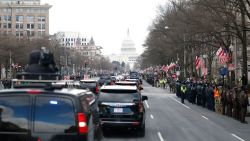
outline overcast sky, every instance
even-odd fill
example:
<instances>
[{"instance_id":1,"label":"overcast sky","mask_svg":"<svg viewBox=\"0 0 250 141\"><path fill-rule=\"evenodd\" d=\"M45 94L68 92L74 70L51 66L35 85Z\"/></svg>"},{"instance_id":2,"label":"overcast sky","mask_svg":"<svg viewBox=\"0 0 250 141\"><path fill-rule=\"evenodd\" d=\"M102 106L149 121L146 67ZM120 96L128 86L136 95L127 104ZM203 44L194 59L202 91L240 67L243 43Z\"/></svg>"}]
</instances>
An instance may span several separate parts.
<instances>
[{"instance_id":1,"label":"overcast sky","mask_svg":"<svg viewBox=\"0 0 250 141\"><path fill-rule=\"evenodd\" d=\"M103 46L103 54L107 55L112 53L119 54L122 42L125 38L127 33L127 29L129 28L131 37L135 43L138 53L142 53L143 49L142 44L143 44L148 32L148 27L152 22L156 15L158 6L165 4L168 0L41 0L42 3L47 3L53 6L50 10L50 34L53 34L59 31L75 31L83 33L81 34L91 37L92 35L96 43L96 45Z\"/></svg>"}]
</instances>

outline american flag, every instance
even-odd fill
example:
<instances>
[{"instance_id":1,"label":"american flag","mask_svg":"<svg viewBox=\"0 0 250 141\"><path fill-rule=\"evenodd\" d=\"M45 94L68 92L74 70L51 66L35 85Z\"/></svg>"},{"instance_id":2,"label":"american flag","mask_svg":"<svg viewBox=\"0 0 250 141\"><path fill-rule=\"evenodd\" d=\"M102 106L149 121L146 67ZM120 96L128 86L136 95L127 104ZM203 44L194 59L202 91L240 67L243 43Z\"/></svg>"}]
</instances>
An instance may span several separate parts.
<instances>
[{"instance_id":1,"label":"american flag","mask_svg":"<svg viewBox=\"0 0 250 141\"><path fill-rule=\"evenodd\" d=\"M224 53L224 55L220 57L219 56L219 60L220 64L224 64L228 62L229 60L229 53Z\"/></svg>"},{"instance_id":2,"label":"american flag","mask_svg":"<svg viewBox=\"0 0 250 141\"><path fill-rule=\"evenodd\" d=\"M164 65L163 64L162 69L163 71L167 72L168 70L168 66Z\"/></svg>"},{"instance_id":3,"label":"american flag","mask_svg":"<svg viewBox=\"0 0 250 141\"><path fill-rule=\"evenodd\" d=\"M225 52L223 48L221 47L217 50L216 55L216 56L220 57L219 58L223 56L224 56Z\"/></svg>"},{"instance_id":4,"label":"american flag","mask_svg":"<svg viewBox=\"0 0 250 141\"><path fill-rule=\"evenodd\" d=\"M195 62L196 70L198 70L201 64L201 60L200 57L196 56Z\"/></svg>"}]
</instances>

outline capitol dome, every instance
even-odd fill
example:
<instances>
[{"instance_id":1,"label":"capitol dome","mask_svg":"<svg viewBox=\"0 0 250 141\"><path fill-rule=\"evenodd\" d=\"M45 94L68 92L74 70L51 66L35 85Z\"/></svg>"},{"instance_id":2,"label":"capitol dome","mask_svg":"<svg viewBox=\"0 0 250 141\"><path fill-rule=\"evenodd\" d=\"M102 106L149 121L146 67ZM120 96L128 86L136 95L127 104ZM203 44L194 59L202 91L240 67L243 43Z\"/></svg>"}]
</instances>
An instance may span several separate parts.
<instances>
[{"instance_id":1,"label":"capitol dome","mask_svg":"<svg viewBox=\"0 0 250 141\"><path fill-rule=\"evenodd\" d=\"M128 30L126 39L123 40L121 50L121 55L135 55L136 54L136 50L135 45L132 39L130 38L129 34L129 30Z\"/></svg>"}]
</instances>

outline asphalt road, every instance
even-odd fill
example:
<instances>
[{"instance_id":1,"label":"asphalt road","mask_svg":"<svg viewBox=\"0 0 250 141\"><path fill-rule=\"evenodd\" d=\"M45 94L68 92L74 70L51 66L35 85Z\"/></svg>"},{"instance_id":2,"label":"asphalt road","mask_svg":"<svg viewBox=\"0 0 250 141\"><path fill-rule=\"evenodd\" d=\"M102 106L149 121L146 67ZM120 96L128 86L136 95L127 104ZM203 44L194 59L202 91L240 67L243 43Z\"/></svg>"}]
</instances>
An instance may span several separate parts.
<instances>
[{"instance_id":1,"label":"asphalt road","mask_svg":"<svg viewBox=\"0 0 250 141\"><path fill-rule=\"evenodd\" d=\"M145 88L142 92L143 95L147 95L149 99L144 104L146 108L146 134L144 138L137 137L136 133L132 130L113 130L109 131L103 139L105 141L250 141L250 124L243 124L233 119L216 113L208 110L199 106L190 104L186 100L185 105L181 104L179 99L173 94L169 93L167 90L163 90L159 88L152 87L144 82L143 87ZM247 120L249 121L249 117Z\"/></svg>"}]
</instances>

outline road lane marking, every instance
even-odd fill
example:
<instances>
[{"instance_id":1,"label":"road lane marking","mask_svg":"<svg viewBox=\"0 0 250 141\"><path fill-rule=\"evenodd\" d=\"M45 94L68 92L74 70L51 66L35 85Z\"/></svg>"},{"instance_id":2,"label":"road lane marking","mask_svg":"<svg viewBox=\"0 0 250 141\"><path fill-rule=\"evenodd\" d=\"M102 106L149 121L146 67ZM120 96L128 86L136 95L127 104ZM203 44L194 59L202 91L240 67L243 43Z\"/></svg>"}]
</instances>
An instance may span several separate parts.
<instances>
[{"instance_id":1,"label":"road lane marking","mask_svg":"<svg viewBox=\"0 0 250 141\"><path fill-rule=\"evenodd\" d=\"M153 119L154 119L154 117L151 113L150 117Z\"/></svg>"},{"instance_id":2,"label":"road lane marking","mask_svg":"<svg viewBox=\"0 0 250 141\"><path fill-rule=\"evenodd\" d=\"M245 141L245 140L234 134L230 134L239 140L241 141Z\"/></svg>"},{"instance_id":3,"label":"road lane marking","mask_svg":"<svg viewBox=\"0 0 250 141\"><path fill-rule=\"evenodd\" d=\"M207 120L210 120L208 118L202 115L203 118Z\"/></svg>"},{"instance_id":4,"label":"road lane marking","mask_svg":"<svg viewBox=\"0 0 250 141\"><path fill-rule=\"evenodd\" d=\"M171 98L174 100L178 103L189 109L191 109L191 108L180 102L174 98Z\"/></svg>"},{"instance_id":5,"label":"road lane marking","mask_svg":"<svg viewBox=\"0 0 250 141\"><path fill-rule=\"evenodd\" d=\"M164 140L160 132L157 132L158 136L160 140L160 141L164 141Z\"/></svg>"},{"instance_id":6,"label":"road lane marking","mask_svg":"<svg viewBox=\"0 0 250 141\"><path fill-rule=\"evenodd\" d=\"M146 100L145 102L146 106L149 110L149 106Z\"/></svg>"}]
</instances>

